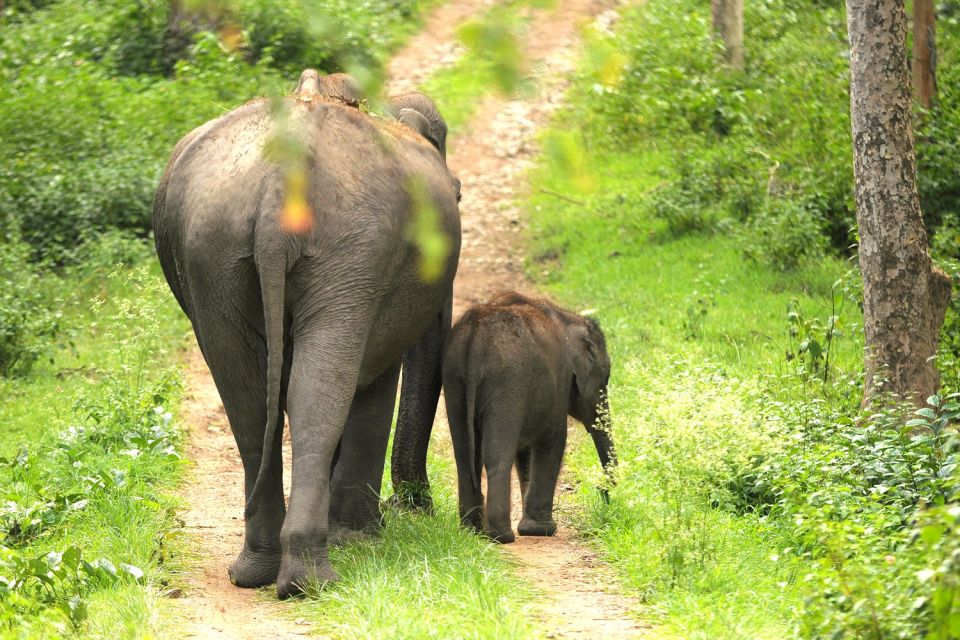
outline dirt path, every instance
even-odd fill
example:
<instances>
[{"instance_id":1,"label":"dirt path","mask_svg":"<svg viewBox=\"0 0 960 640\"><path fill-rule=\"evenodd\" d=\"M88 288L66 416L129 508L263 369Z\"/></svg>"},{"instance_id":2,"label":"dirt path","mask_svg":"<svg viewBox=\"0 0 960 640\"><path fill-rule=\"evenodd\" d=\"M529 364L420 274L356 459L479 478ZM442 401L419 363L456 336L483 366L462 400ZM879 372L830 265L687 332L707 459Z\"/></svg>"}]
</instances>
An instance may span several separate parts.
<instances>
[{"instance_id":1,"label":"dirt path","mask_svg":"<svg viewBox=\"0 0 960 640\"><path fill-rule=\"evenodd\" d=\"M513 100L491 97L484 100L467 126L468 134L451 140L447 163L462 181L462 248L455 290L454 313L457 318L469 304L485 300L503 289L533 292L533 285L524 278L521 238L523 223L515 201L529 187L523 178L536 157L535 134L561 104L577 59L578 30L585 20L598 19L607 27L613 17L608 0L565 0L554 11L542 11L532 19L524 40L536 87L534 94ZM612 639L640 637L643 627L629 616L629 603L606 588L616 582L591 551L577 540L574 532L563 526L554 538L517 537L516 543L503 547L517 561L520 572L540 593L536 614L549 637L572 639ZM394 81L388 86L393 94L414 87L406 79L417 76L426 66L414 55L396 57L390 68ZM456 58L456 47L445 38L454 31L448 27L444 34L425 35L420 54L450 65ZM514 522L520 520L519 486L514 478ZM444 408L440 406L436 429L446 433Z\"/></svg>"},{"instance_id":2,"label":"dirt path","mask_svg":"<svg viewBox=\"0 0 960 640\"><path fill-rule=\"evenodd\" d=\"M534 134L560 105L577 55L578 27L611 7L611 0L565 0L552 10L538 10L525 39L537 91L518 100L489 97L482 102L469 124L468 134L451 140L447 162L462 181L463 244L455 292L455 316L469 305L505 288L533 292L523 275L523 255L519 240L522 225L515 202L526 187L522 177L535 158ZM183 494L190 506L183 516L185 530L196 539L197 567L188 574L181 603L185 637L254 639L299 637L311 634L310 625L284 617L269 593L234 588L225 571L242 543L242 467L216 390L198 351L189 355L184 416L189 429L188 455L196 464ZM541 594L535 605L537 618L551 638L628 638L640 636L641 626L629 617L627 603L605 588L614 581L569 529L562 527L555 538L523 538L503 549L516 559L519 571ZM462 52L455 38L455 28L467 18L484 12L495 0L454 0L433 13L422 32L390 61L388 92L394 94L412 90L436 69L453 64ZM437 422L445 422L442 405Z\"/></svg>"},{"instance_id":3,"label":"dirt path","mask_svg":"<svg viewBox=\"0 0 960 640\"><path fill-rule=\"evenodd\" d=\"M194 349L188 357L186 372L188 395L183 406L183 417L189 429L187 455L195 464L183 493L190 507L182 516L185 531L194 538L198 566L186 576L186 588L180 601L184 622L183 636L192 638L254 640L297 637L309 634L309 626L294 622L276 614L276 603L257 591L237 588L230 583L226 570L243 544L243 470L219 395L199 351Z\"/></svg>"}]
</instances>

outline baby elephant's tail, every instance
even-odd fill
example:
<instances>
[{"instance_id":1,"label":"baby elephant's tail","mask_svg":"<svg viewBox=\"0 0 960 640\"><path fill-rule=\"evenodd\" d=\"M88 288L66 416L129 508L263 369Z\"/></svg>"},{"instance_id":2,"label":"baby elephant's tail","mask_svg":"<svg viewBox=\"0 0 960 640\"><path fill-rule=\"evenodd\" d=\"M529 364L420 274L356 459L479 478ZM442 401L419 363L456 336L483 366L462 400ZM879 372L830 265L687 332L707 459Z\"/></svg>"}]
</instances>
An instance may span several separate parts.
<instances>
[{"instance_id":1,"label":"baby elephant's tail","mask_svg":"<svg viewBox=\"0 0 960 640\"><path fill-rule=\"evenodd\" d=\"M477 389L479 382L472 376L468 376L465 381L466 425L468 444L468 460L472 485L475 490L479 490L480 486L476 463L477 455L475 412Z\"/></svg>"}]
</instances>

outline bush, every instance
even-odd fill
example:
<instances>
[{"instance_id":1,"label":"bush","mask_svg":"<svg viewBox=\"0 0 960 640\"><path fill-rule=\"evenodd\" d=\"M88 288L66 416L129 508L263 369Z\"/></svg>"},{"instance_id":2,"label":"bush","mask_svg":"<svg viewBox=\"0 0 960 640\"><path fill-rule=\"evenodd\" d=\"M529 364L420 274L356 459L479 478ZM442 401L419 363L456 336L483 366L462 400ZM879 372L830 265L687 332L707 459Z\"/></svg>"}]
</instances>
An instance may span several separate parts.
<instances>
[{"instance_id":1,"label":"bush","mask_svg":"<svg viewBox=\"0 0 960 640\"><path fill-rule=\"evenodd\" d=\"M36 269L29 261L30 250L28 246L15 240L0 244L0 376L7 377L26 374L40 357L49 350L59 331L60 312L56 311L60 301L52 299Z\"/></svg>"},{"instance_id":2,"label":"bush","mask_svg":"<svg viewBox=\"0 0 960 640\"><path fill-rule=\"evenodd\" d=\"M144 235L149 227L155 188L174 143L191 128L222 113L221 104L234 105L257 95L276 93L285 85L281 78L250 66L235 56L222 51L216 37L200 37L191 49L191 60L178 63L177 81L111 76L95 64L53 65L30 69L30 75L16 76L0 89L0 181L6 186L0 193L0 228L16 226L36 255L64 262L78 244L112 228L132 230Z\"/></svg>"},{"instance_id":3,"label":"bush","mask_svg":"<svg viewBox=\"0 0 960 640\"><path fill-rule=\"evenodd\" d=\"M681 9L666 3L653 3L635 17L627 16L618 41L626 56L619 83L600 83L596 73L586 73L579 79L581 90L588 96L574 116L594 138L614 149L641 143L657 147L666 139L675 167L670 185L651 199L654 214L666 221L671 235L715 229L726 221L752 221L744 236L755 235L748 250L761 246L797 221L801 230L769 253L771 262L789 270L829 245L838 251L849 251L854 220L845 25L842 8L835 4L813 12L806 3L775 0L748 6L746 42L763 43L749 48L747 73L735 73L718 64L718 45L711 36L707 6L690 2ZM794 259L787 254L798 247L802 252ZM811 31L825 35L815 40L808 37Z\"/></svg>"},{"instance_id":4,"label":"bush","mask_svg":"<svg viewBox=\"0 0 960 640\"><path fill-rule=\"evenodd\" d=\"M804 206L804 203L789 199L779 201L767 199L761 212L751 220L745 231L742 243L743 252L746 257L767 262L784 271L792 270L809 261L823 256L826 249L827 241L822 231L822 225L816 212Z\"/></svg>"},{"instance_id":5,"label":"bush","mask_svg":"<svg viewBox=\"0 0 960 640\"><path fill-rule=\"evenodd\" d=\"M925 630L949 628L957 607L956 580L947 572L960 557L955 551L959 541L954 520L960 516L960 440L955 423L960 414L960 394L930 398L930 406L908 414L903 407L891 406L871 416L851 418L842 410L817 401L778 405L773 408L784 428L785 444L780 450L754 458L752 464L735 473L725 486L738 510L759 510L773 518L792 522L797 570L804 573L808 597L799 622L802 638L910 638L922 636Z\"/></svg>"},{"instance_id":6,"label":"bush","mask_svg":"<svg viewBox=\"0 0 960 640\"><path fill-rule=\"evenodd\" d=\"M76 246L111 228L147 233L155 188L175 142L191 129L252 98L286 93L303 67L314 66L329 71L362 65L375 74L384 52L394 45L420 12L421 0L325 1L322 14L304 0L238 0L219 13L190 14L174 27L169 24L171 3L165 0L109 0L93 4L80 0L62 0L0 28L0 184L0 233L16 226L37 257L65 263ZM224 36L211 32L220 27Z\"/></svg>"},{"instance_id":7,"label":"bush","mask_svg":"<svg viewBox=\"0 0 960 640\"><path fill-rule=\"evenodd\" d=\"M4 451L14 452L0 458L0 614L0 637L62 637L84 631L88 600L99 592L109 592L135 583L156 585L167 576L175 502L168 491L180 464L180 431L167 408L178 401L179 378L174 370L161 370L156 359L162 344L157 319L167 303L162 282L142 269L126 276L112 275L118 287L133 296L112 299L108 313L96 313L106 303L101 297L93 301L94 314L99 316L97 330L109 348L95 359L96 365L64 385L49 386L46 394L32 397L66 407L55 425L34 425L25 443L6 441ZM26 433L26 425L14 424L14 432ZM37 438L37 427L48 433ZM71 374L59 371L69 381ZM31 420L33 413L20 418Z\"/></svg>"},{"instance_id":8,"label":"bush","mask_svg":"<svg viewBox=\"0 0 960 640\"><path fill-rule=\"evenodd\" d=\"M938 102L928 114L919 114L920 121L916 137L918 183L923 211L928 228L934 234L933 243L936 254L945 258L960 259L960 148L960 39L960 15L947 13L938 17L940 29L938 33Z\"/></svg>"}]
</instances>

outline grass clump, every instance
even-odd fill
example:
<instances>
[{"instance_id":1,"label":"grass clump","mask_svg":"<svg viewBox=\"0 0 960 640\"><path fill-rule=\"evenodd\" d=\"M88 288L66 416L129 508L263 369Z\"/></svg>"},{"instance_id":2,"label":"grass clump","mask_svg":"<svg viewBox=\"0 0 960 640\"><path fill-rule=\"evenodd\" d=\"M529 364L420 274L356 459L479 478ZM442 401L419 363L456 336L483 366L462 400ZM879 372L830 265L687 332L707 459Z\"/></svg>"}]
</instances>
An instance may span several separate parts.
<instances>
[{"instance_id":1,"label":"grass clump","mask_svg":"<svg viewBox=\"0 0 960 640\"><path fill-rule=\"evenodd\" d=\"M319 631L340 638L442 638L451 637L477 639L526 638L536 635L538 630L531 622L528 610L531 594L528 586L513 575L511 566L496 544L460 527L455 496L456 478L451 459L432 455L428 465L436 513L430 516L387 508L384 528L375 541L353 543L331 551L331 561L341 577L340 581L310 594L306 601L296 606L295 614L310 617Z\"/></svg>"}]
</instances>

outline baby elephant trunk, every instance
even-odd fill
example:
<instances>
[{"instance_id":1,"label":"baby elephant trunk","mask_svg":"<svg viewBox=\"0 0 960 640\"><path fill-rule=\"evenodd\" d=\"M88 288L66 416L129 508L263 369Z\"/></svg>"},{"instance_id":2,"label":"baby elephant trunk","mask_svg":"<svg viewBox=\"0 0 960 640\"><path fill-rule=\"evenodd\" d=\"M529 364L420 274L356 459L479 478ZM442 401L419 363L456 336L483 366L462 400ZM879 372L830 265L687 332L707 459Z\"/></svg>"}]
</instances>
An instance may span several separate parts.
<instances>
[{"instance_id":1,"label":"baby elephant trunk","mask_svg":"<svg viewBox=\"0 0 960 640\"><path fill-rule=\"evenodd\" d=\"M614 472L617 465L617 457L610 431L611 425L608 399L606 389L603 389L601 400L598 404L595 418L592 424L586 426L588 432L593 440L602 466L605 474L608 486L613 486L615 482ZM600 491L605 503L609 503L609 495L607 487L602 487Z\"/></svg>"}]
</instances>

